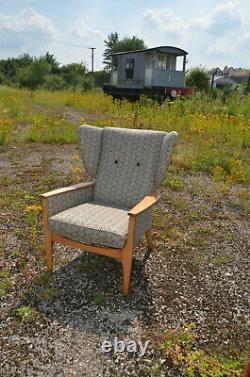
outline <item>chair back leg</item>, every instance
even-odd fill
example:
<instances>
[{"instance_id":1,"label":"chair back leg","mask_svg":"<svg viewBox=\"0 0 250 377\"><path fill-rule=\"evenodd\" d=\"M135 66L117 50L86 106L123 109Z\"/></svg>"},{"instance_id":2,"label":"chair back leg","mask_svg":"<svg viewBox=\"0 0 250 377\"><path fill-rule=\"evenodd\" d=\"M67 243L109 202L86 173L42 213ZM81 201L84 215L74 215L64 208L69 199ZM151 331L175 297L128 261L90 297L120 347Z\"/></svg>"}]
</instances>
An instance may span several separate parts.
<instances>
[{"instance_id":1,"label":"chair back leg","mask_svg":"<svg viewBox=\"0 0 250 377\"><path fill-rule=\"evenodd\" d=\"M48 272L52 272L53 270L53 243L51 237L50 232L45 232L45 252L46 258L47 270Z\"/></svg>"},{"instance_id":2,"label":"chair back leg","mask_svg":"<svg viewBox=\"0 0 250 377\"><path fill-rule=\"evenodd\" d=\"M149 250L152 250L153 248L152 232L152 228L149 228L151 229L147 230L145 234L146 234L146 238Z\"/></svg>"}]
</instances>

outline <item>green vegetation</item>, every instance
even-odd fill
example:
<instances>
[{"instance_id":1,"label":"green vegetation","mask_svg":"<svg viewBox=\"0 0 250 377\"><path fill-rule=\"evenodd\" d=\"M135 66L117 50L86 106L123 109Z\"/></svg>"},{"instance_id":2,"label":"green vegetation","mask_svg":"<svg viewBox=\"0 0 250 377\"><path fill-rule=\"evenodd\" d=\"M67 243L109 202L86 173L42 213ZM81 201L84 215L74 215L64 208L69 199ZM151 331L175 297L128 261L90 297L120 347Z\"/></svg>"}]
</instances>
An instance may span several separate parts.
<instances>
[{"instance_id":1,"label":"green vegetation","mask_svg":"<svg viewBox=\"0 0 250 377\"><path fill-rule=\"evenodd\" d=\"M187 76L186 79L186 85L190 87L192 87L199 90L200 91L208 92L209 88L209 83L210 77L206 69L204 68L199 67L195 67L189 71Z\"/></svg>"},{"instance_id":2,"label":"green vegetation","mask_svg":"<svg viewBox=\"0 0 250 377\"><path fill-rule=\"evenodd\" d=\"M125 101L117 101L96 91L83 94L64 91L52 93L44 90L38 90L34 98L30 98L29 92L25 90L6 88L1 87L0 92L0 144L5 145L23 141L47 143L78 143L77 127L85 122L101 127L107 126L151 129L169 131L175 129L179 134L179 141L171 170L177 176L169 177L165 185L175 190L182 187L180 172L188 171L194 175L199 171L209 173L213 176L215 181L229 183L250 184L249 148L250 144L250 97L240 95L236 93L227 100L225 105L220 98L212 99L208 96L196 97L186 100L177 98L174 102L166 101L162 104L154 103L143 98L136 104ZM68 105L76 111L83 111L86 115L84 120L79 114L79 123L73 124L64 118L63 114ZM25 121L30 126L24 130L22 126ZM39 112L34 110L34 106L43 110Z\"/></svg>"},{"instance_id":3,"label":"green vegetation","mask_svg":"<svg viewBox=\"0 0 250 377\"><path fill-rule=\"evenodd\" d=\"M21 55L16 58L0 59L0 84L6 84L13 87L24 87L29 89L31 94L39 87L43 87L53 92L57 90L68 89L87 91L96 86L102 86L104 82L109 82L109 75L104 70L95 72L93 73L88 71L85 63L74 63L60 66L55 57L47 52L45 55L37 58L27 54Z\"/></svg>"},{"instance_id":4,"label":"green vegetation","mask_svg":"<svg viewBox=\"0 0 250 377\"><path fill-rule=\"evenodd\" d=\"M241 375L244 362L244 360L240 358L230 358L215 354L211 354L203 350L194 347L194 341L196 336L195 331L196 325L192 323L190 324L186 324L177 328L169 329L165 334L164 341L161 345L163 356L159 361L147 360L151 366L151 372L153 376L157 376L165 363L169 363L173 365L178 369L183 372L189 377L221 377L225 376L236 377Z\"/></svg>"},{"instance_id":5,"label":"green vegetation","mask_svg":"<svg viewBox=\"0 0 250 377\"><path fill-rule=\"evenodd\" d=\"M12 281L11 281L9 272L2 270L0 272L0 298L5 296L10 290L12 287Z\"/></svg>"},{"instance_id":6,"label":"green vegetation","mask_svg":"<svg viewBox=\"0 0 250 377\"><path fill-rule=\"evenodd\" d=\"M106 297L103 293L99 292L94 295L94 299L95 303L100 305L105 303L106 299Z\"/></svg>"},{"instance_id":7,"label":"green vegetation","mask_svg":"<svg viewBox=\"0 0 250 377\"><path fill-rule=\"evenodd\" d=\"M106 48L103 55L104 59L103 63L105 64L105 68L106 70L110 70L112 65L111 60L111 55L118 52L125 52L138 50L146 48L146 46L143 40L134 35L131 37L124 37L124 38L120 40L119 38L119 34L116 32L109 34L107 38L104 42Z\"/></svg>"},{"instance_id":8,"label":"green vegetation","mask_svg":"<svg viewBox=\"0 0 250 377\"><path fill-rule=\"evenodd\" d=\"M35 318L35 317L37 314L37 313L34 309L29 306L20 306L20 307L16 309L16 316L23 322L28 322Z\"/></svg>"}]
</instances>

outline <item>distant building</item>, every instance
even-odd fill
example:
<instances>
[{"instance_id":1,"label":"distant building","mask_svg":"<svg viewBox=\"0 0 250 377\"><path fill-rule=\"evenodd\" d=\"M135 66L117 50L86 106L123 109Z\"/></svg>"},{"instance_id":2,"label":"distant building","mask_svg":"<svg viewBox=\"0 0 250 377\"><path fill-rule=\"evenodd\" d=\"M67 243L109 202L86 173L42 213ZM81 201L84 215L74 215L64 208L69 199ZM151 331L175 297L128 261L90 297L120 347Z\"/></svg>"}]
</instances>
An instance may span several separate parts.
<instances>
[{"instance_id":1,"label":"distant building","mask_svg":"<svg viewBox=\"0 0 250 377\"><path fill-rule=\"evenodd\" d=\"M190 89L185 87L185 78L186 60L187 52L179 48L171 46L162 46L158 47L134 51L117 53L112 55L112 66L110 83L104 85L104 92L118 98L124 97L137 98L141 95L147 95L153 97L175 97L179 94L190 94ZM181 65L177 63L177 59L182 59Z\"/></svg>"},{"instance_id":2,"label":"distant building","mask_svg":"<svg viewBox=\"0 0 250 377\"><path fill-rule=\"evenodd\" d=\"M222 76L223 77L218 77L214 79L213 86L214 88L221 89L225 89L223 88L228 87L234 89L238 84L233 80L231 78Z\"/></svg>"}]
</instances>

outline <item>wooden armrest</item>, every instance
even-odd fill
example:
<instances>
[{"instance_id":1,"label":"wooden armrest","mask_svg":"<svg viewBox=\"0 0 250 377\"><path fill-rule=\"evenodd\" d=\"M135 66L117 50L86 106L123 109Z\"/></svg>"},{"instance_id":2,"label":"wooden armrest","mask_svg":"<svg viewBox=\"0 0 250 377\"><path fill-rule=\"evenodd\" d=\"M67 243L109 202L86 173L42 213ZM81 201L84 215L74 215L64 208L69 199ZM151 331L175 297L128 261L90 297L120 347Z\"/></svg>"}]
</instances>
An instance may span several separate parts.
<instances>
[{"instance_id":1,"label":"wooden armrest","mask_svg":"<svg viewBox=\"0 0 250 377\"><path fill-rule=\"evenodd\" d=\"M87 188L94 186L95 182L93 180L92 182L88 182L82 183L77 184L62 188L50 191L41 195L42 199L47 199L51 197L59 195L70 192L76 191L80 189Z\"/></svg>"},{"instance_id":2,"label":"wooden armrest","mask_svg":"<svg viewBox=\"0 0 250 377\"><path fill-rule=\"evenodd\" d=\"M141 201L130 210L129 209L128 215L131 216L136 216L143 212L155 204L159 199L159 197L156 197L156 193L151 193L143 198Z\"/></svg>"}]
</instances>

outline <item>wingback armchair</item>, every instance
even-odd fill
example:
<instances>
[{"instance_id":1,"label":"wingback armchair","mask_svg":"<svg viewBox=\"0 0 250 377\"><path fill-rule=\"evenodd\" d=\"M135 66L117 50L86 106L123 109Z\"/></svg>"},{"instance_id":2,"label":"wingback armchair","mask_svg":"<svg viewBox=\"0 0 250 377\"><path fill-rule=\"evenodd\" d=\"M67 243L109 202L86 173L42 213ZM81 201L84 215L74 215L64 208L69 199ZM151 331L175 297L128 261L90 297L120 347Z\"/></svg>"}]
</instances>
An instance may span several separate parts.
<instances>
[{"instance_id":1,"label":"wingback armchair","mask_svg":"<svg viewBox=\"0 0 250 377\"><path fill-rule=\"evenodd\" d=\"M87 172L94 180L88 183L82 183L49 192L42 195L42 199L46 258L48 271L53 271L53 243L59 243L90 252L112 257L121 261L123 273L123 292L126 296L129 291L133 252L143 235L146 235L148 247L152 250L152 207L157 202L156 189L160 187L171 159L173 148L177 139L177 135L175 131L169 133L158 131L124 129L118 128L100 128L87 125L79 127L80 153Z\"/></svg>"}]
</instances>

